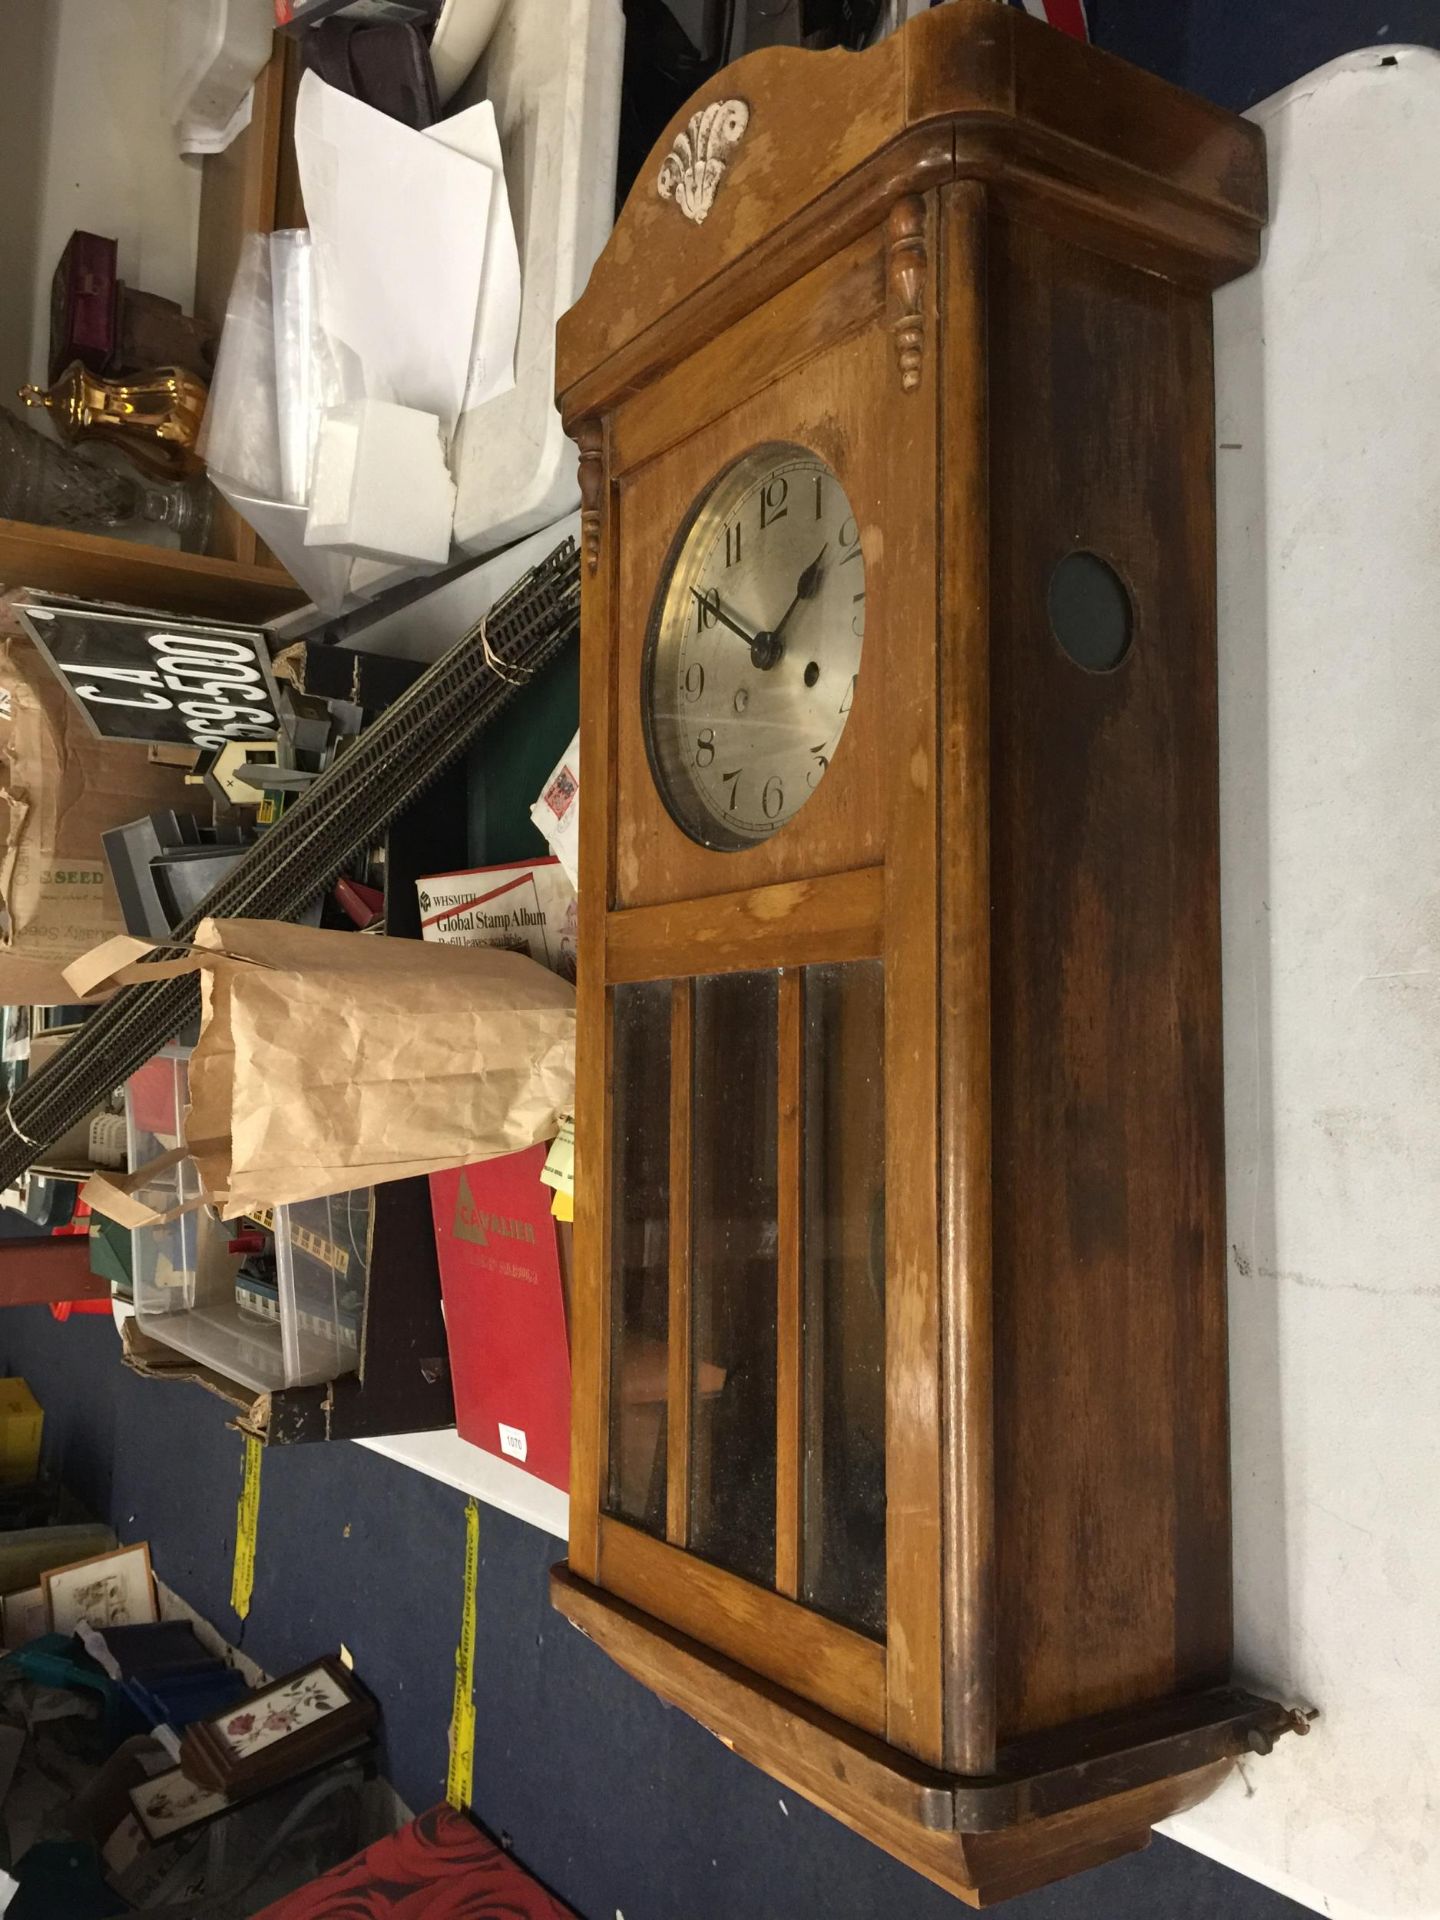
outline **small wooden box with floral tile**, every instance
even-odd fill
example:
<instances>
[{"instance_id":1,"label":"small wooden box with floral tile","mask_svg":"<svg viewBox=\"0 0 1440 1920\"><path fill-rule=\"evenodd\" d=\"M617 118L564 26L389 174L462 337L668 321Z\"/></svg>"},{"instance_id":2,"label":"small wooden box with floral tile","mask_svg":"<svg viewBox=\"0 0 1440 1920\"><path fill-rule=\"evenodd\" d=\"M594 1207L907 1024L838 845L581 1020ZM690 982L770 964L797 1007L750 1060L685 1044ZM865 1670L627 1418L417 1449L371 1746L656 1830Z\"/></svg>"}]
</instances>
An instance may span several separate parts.
<instances>
[{"instance_id":1,"label":"small wooden box with floral tile","mask_svg":"<svg viewBox=\"0 0 1440 1920\"><path fill-rule=\"evenodd\" d=\"M250 1693L218 1715L193 1723L183 1734L179 1760L186 1776L203 1787L237 1798L256 1793L354 1748L367 1738L379 1714L375 1702L344 1664L327 1657Z\"/></svg>"}]
</instances>

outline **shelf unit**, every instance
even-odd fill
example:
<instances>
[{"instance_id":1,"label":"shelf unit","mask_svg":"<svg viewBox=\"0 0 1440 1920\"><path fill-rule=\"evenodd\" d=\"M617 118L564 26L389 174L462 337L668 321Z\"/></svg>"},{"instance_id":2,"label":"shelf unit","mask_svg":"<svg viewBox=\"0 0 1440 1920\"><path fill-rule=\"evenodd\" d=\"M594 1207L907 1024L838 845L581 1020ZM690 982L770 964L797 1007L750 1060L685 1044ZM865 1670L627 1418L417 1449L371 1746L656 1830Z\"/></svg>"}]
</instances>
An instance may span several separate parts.
<instances>
[{"instance_id":1,"label":"shelf unit","mask_svg":"<svg viewBox=\"0 0 1440 1920\"><path fill-rule=\"evenodd\" d=\"M304 596L248 525L217 494L209 553L200 554L24 522L0 520L0 584L79 594L180 613L262 621L298 605ZM279 36L271 60L256 82L251 123L226 151L203 160L194 311L217 326L221 323L245 234L274 228L283 198L285 219L297 214L292 169L281 169L281 151L293 119L294 73L287 74L292 43Z\"/></svg>"}]
</instances>

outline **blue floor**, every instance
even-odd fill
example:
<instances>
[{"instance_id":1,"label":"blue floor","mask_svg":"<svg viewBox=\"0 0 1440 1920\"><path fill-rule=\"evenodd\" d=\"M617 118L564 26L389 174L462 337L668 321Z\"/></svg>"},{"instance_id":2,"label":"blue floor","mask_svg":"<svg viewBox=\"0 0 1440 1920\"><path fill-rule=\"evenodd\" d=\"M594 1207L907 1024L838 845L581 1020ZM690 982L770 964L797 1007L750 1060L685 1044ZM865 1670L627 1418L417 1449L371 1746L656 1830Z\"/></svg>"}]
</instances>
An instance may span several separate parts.
<instances>
[{"instance_id":1,"label":"blue floor","mask_svg":"<svg viewBox=\"0 0 1440 1920\"><path fill-rule=\"evenodd\" d=\"M46 1462L126 1539L149 1539L158 1576L273 1673L345 1644L382 1704L386 1772L416 1810L443 1798L454 1657L462 1602L465 1500L458 1494L353 1444L276 1449L265 1454L253 1603L245 1624L229 1608L235 1514L244 1450L222 1403L198 1388L138 1379L121 1368L115 1331L98 1317L58 1324L40 1307L0 1315L0 1368L26 1377L46 1411ZM587 1920L877 1920L955 1920L959 1905L736 1757L682 1714L666 1708L548 1609L545 1580L560 1544L518 1521L482 1511L474 1812ZM1015 1920L1085 1916L1105 1920L1280 1920L1304 1910L1161 1838L1144 1854L1004 1907Z\"/></svg>"}]
</instances>

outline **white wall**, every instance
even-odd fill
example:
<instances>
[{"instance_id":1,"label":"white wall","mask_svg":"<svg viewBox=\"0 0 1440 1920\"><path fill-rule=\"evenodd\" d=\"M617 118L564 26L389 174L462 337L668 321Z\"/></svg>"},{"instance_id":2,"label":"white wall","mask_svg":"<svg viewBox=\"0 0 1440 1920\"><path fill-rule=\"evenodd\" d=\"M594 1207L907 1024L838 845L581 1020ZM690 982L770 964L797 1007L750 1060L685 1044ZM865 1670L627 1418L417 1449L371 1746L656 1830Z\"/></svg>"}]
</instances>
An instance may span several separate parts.
<instances>
[{"instance_id":1,"label":"white wall","mask_svg":"<svg viewBox=\"0 0 1440 1920\"><path fill-rule=\"evenodd\" d=\"M1309 1738L1287 1740L1170 1831L1340 1920L1440 1914L1440 1652L1440 851L1440 215L1440 54L1388 45L1338 60L1253 112L1268 134L1272 213L1261 270L1221 290L1216 303L1223 945L1237 1664L1262 1689L1322 1710Z\"/></svg>"},{"instance_id":2,"label":"white wall","mask_svg":"<svg viewBox=\"0 0 1440 1920\"><path fill-rule=\"evenodd\" d=\"M31 0L0 0L0 100L0 182L4 182L0 195L0 404L13 404L15 388L28 377L33 289L37 276L38 196L32 188L47 115L49 38L46 7Z\"/></svg>"},{"instance_id":3,"label":"white wall","mask_svg":"<svg viewBox=\"0 0 1440 1920\"><path fill-rule=\"evenodd\" d=\"M48 348L50 279L71 231L82 228L117 239L121 280L188 305L193 295L200 186L199 168L177 157L169 128L164 85L167 0L0 0L0 302L0 398L8 403L21 378L43 379Z\"/></svg>"}]
</instances>

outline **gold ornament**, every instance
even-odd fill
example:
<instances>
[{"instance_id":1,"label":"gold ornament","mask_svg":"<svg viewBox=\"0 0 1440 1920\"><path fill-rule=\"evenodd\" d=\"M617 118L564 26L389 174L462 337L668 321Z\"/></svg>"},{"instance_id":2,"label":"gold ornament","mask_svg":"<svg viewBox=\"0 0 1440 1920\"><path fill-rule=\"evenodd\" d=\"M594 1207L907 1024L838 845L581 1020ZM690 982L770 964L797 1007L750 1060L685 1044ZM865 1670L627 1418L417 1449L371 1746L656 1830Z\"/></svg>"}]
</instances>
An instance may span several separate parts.
<instances>
[{"instance_id":1,"label":"gold ornament","mask_svg":"<svg viewBox=\"0 0 1440 1920\"><path fill-rule=\"evenodd\" d=\"M195 471L202 465L194 451L208 396L206 384L186 370L173 366L120 378L98 377L76 360L48 389L29 384L18 390L25 405L47 410L63 439L69 443L88 438L120 443L132 456L166 478Z\"/></svg>"}]
</instances>

